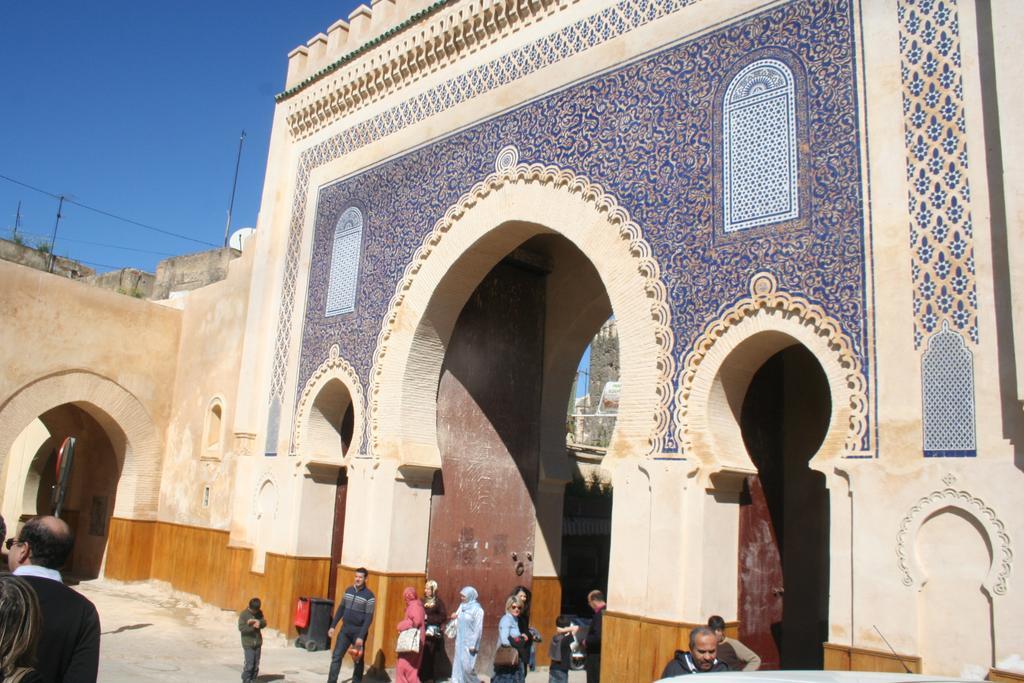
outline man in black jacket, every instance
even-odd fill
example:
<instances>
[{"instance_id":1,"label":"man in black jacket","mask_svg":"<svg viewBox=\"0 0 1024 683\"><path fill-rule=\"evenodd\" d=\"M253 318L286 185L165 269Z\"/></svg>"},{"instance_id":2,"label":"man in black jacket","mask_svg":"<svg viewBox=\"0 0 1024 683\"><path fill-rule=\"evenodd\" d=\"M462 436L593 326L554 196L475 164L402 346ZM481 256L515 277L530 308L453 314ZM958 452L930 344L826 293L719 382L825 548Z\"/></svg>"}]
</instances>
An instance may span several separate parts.
<instances>
[{"instance_id":1,"label":"man in black jacket","mask_svg":"<svg viewBox=\"0 0 1024 683\"><path fill-rule=\"evenodd\" d=\"M702 626L694 628L690 633L689 642L689 653L677 650L673 658L664 669L661 678L667 678L691 674L697 674L730 670L727 666L716 658L717 648L717 637L711 629Z\"/></svg>"},{"instance_id":2,"label":"man in black jacket","mask_svg":"<svg viewBox=\"0 0 1024 683\"><path fill-rule=\"evenodd\" d=\"M44 624L38 646L38 664L35 669L45 683L93 683L97 680L100 644L100 621L94 605L86 598L63 584L59 570L65 563L74 545L73 533L65 522L53 516L40 516L27 521L18 538L8 540L8 565L11 571L31 585L39 599Z\"/></svg>"},{"instance_id":3,"label":"man in black jacket","mask_svg":"<svg viewBox=\"0 0 1024 683\"><path fill-rule=\"evenodd\" d=\"M606 605L604 594L598 590L593 590L587 596L588 604L595 613L584 641L584 647L586 651L585 669L587 683L600 683L600 663L602 642L603 620L603 615Z\"/></svg>"},{"instance_id":4,"label":"man in black jacket","mask_svg":"<svg viewBox=\"0 0 1024 683\"><path fill-rule=\"evenodd\" d=\"M358 657L354 656L353 683L358 683L362 681L365 660L362 653L374 612L375 596L365 585L368 572L365 568L360 568L355 571L353 585L346 590L328 632L329 637L334 638L339 622L343 622L333 650L327 683L336 683L340 672L342 661L350 646L354 645L359 652Z\"/></svg>"}]
</instances>

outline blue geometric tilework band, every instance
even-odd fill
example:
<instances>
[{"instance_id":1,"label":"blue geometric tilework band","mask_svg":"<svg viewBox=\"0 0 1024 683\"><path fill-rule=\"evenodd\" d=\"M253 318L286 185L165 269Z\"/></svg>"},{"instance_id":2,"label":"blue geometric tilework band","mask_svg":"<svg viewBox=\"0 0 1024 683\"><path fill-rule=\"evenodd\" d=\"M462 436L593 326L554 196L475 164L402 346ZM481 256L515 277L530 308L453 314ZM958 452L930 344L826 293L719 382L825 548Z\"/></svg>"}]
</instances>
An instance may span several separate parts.
<instances>
[{"instance_id":1,"label":"blue geometric tilework band","mask_svg":"<svg viewBox=\"0 0 1024 683\"><path fill-rule=\"evenodd\" d=\"M970 457L976 455L974 371L973 356L964 338L976 345L979 341L973 231L971 212L962 67L957 0L899 0L897 9L900 26L901 75L902 79L912 262L915 349L928 342L921 360L923 450L925 457Z\"/></svg>"},{"instance_id":2,"label":"blue geometric tilework band","mask_svg":"<svg viewBox=\"0 0 1024 683\"><path fill-rule=\"evenodd\" d=\"M977 344L978 336L973 230L971 217L962 69L957 0L899 0L897 7L900 29L899 37L907 160L908 200L914 293L914 348L920 348L925 339L945 323Z\"/></svg>"}]
</instances>

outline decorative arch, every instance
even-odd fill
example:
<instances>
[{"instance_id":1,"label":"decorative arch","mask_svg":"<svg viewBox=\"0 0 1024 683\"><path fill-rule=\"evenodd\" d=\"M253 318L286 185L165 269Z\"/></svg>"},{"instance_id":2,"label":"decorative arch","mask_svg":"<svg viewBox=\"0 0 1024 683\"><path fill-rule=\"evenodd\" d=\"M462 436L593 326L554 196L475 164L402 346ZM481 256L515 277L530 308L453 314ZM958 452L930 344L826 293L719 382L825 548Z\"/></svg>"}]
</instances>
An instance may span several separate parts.
<instances>
[{"instance_id":1,"label":"decorative arch","mask_svg":"<svg viewBox=\"0 0 1024 683\"><path fill-rule=\"evenodd\" d=\"M159 437L149 413L139 400L125 388L105 377L85 370L71 370L43 377L27 384L16 392L0 408L0 470L6 468L8 455L15 439L34 418L57 406L70 403L82 409L98 421L106 432L119 456L123 459L120 479L118 483L114 516L131 519L155 519L158 505L162 463Z\"/></svg>"},{"instance_id":2,"label":"decorative arch","mask_svg":"<svg viewBox=\"0 0 1024 683\"><path fill-rule=\"evenodd\" d=\"M533 235L555 232L569 240L592 262L607 291L620 328L623 392L611 455L645 455L662 450L670 421L671 380L674 373L670 312L660 270L639 227L602 187L572 172L551 166L519 164L517 148L509 146L499 152L494 173L472 187L435 225L410 260L392 298L379 335L370 381L370 445L374 458L394 458L404 465L440 468L437 446L435 408L437 385L446 344L462 306L478 282L506 254Z\"/></svg>"},{"instance_id":3,"label":"decorative arch","mask_svg":"<svg viewBox=\"0 0 1024 683\"><path fill-rule=\"evenodd\" d=\"M357 289L362 249L362 236L364 225L363 213L356 206L350 206L342 213L337 222L334 234L329 275L325 315L331 316L349 313L355 310Z\"/></svg>"},{"instance_id":4,"label":"decorative arch","mask_svg":"<svg viewBox=\"0 0 1024 683\"><path fill-rule=\"evenodd\" d=\"M209 459L220 460L224 451L226 432L226 425L225 402L222 395L214 395L208 404L204 420L204 426L199 454L201 459Z\"/></svg>"},{"instance_id":5,"label":"decorative arch","mask_svg":"<svg viewBox=\"0 0 1024 683\"><path fill-rule=\"evenodd\" d=\"M798 160L796 89L792 70L779 59L761 59L747 65L730 82L724 98L722 110L723 150L723 231L728 233L798 218L800 214Z\"/></svg>"},{"instance_id":6,"label":"decorative arch","mask_svg":"<svg viewBox=\"0 0 1024 683\"><path fill-rule=\"evenodd\" d=\"M918 533L925 522L933 516L951 508L959 509L978 522L987 535L986 540L992 550L992 563L982 585L990 595L1002 596L1008 592L1008 577L1012 568L1013 552L1010 538L1003 523L992 509L985 502L966 491L948 487L934 491L918 500L901 521L897 535L897 561L904 585L919 590L923 587L927 580L914 549Z\"/></svg>"},{"instance_id":7,"label":"decorative arch","mask_svg":"<svg viewBox=\"0 0 1024 683\"><path fill-rule=\"evenodd\" d=\"M293 451L299 455L311 454L309 450L311 441L309 433L316 399L328 384L334 381L340 381L347 390L353 406L354 420L352 440L347 460L360 451L363 442L364 426L364 391L358 375L352 365L340 355L340 347L336 344L329 349L328 358L313 372L299 396L293 433Z\"/></svg>"},{"instance_id":8,"label":"decorative arch","mask_svg":"<svg viewBox=\"0 0 1024 683\"><path fill-rule=\"evenodd\" d=\"M829 381L832 407L828 432L812 463L820 463L863 450L862 441L867 430L867 384L851 340L842 332L840 323L818 306L804 299L779 290L777 281L771 273L762 272L753 276L750 283L750 296L742 299L709 324L684 360L676 396L676 424L683 452L692 453L715 471L731 468L743 472L757 472L744 447L738 423L739 406L731 403L742 399L746 385L760 365L776 352L795 343L803 344L820 363Z\"/></svg>"}]
</instances>

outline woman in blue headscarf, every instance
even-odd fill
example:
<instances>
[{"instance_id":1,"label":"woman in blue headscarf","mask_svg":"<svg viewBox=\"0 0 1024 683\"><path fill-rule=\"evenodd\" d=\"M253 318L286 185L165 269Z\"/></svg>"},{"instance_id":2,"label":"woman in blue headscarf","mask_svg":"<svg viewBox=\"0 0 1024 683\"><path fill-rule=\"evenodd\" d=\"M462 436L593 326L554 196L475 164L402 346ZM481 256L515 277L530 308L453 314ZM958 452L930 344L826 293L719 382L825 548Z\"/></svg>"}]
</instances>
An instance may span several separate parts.
<instances>
[{"instance_id":1,"label":"woman in blue headscarf","mask_svg":"<svg viewBox=\"0 0 1024 683\"><path fill-rule=\"evenodd\" d=\"M462 601L452 618L457 620L457 633L455 641L455 649L451 683L478 683L479 680L474 671L477 654L479 650L483 628L484 612L482 607L477 600L478 594L474 588L467 586L460 591Z\"/></svg>"}]
</instances>

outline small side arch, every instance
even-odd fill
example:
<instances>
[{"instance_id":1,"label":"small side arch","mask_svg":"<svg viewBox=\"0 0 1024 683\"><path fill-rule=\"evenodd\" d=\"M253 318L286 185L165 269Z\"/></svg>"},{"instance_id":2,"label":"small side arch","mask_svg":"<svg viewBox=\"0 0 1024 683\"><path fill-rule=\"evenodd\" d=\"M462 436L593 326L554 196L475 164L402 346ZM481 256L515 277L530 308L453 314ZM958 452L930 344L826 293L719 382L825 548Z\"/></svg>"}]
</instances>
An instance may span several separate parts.
<instances>
[{"instance_id":1,"label":"small side arch","mask_svg":"<svg viewBox=\"0 0 1024 683\"><path fill-rule=\"evenodd\" d=\"M340 347L336 344L331 346L328 357L313 373L300 393L296 411L295 426L293 432L293 453L303 457L330 460L341 460L341 450L334 439L330 438L332 433L337 434L340 430L346 402L350 403L353 412L352 433L344 460L348 462L362 447L364 428L364 392L357 373L351 364L340 355ZM332 408L340 408L340 414L332 414Z\"/></svg>"},{"instance_id":2,"label":"small side arch","mask_svg":"<svg viewBox=\"0 0 1024 683\"><path fill-rule=\"evenodd\" d=\"M774 275L763 271L751 279L749 297L741 300L708 326L685 359L676 396L676 424L683 451L692 454L706 466L709 473L725 470L754 474L757 470L746 451L739 423L739 416L747 386L757 369L773 354L796 343L804 345L819 362L828 380L832 406L828 430L821 446L809 464L824 472L825 463L862 449L861 443L867 429L867 384L851 342L841 330L840 324L818 306L779 290Z\"/></svg>"},{"instance_id":3,"label":"small side arch","mask_svg":"<svg viewBox=\"0 0 1024 683\"><path fill-rule=\"evenodd\" d=\"M95 419L108 435L122 463L121 475L118 483L114 516L131 519L155 519L158 507L162 465L160 439L151 417L139 399L122 386L103 376L84 370L70 370L43 377L27 384L12 395L0 408L0 471L6 470L9 453L16 437L36 417L60 405L71 404L79 407Z\"/></svg>"},{"instance_id":4,"label":"small side arch","mask_svg":"<svg viewBox=\"0 0 1024 683\"><path fill-rule=\"evenodd\" d=\"M936 515L951 508L958 509L977 522L986 535L986 541L991 551L992 561L982 586L989 596L1004 596L1008 589L1008 578L1012 567L1013 553L1010 538L1003 523L992 509L981 500L967 491L950 488L943 488L921 498L908 512L901 521L897 537L897 558L904 585L920 591L927 579L914 550L918 533L925 522Z\"/></svg>"}]
</instances>

